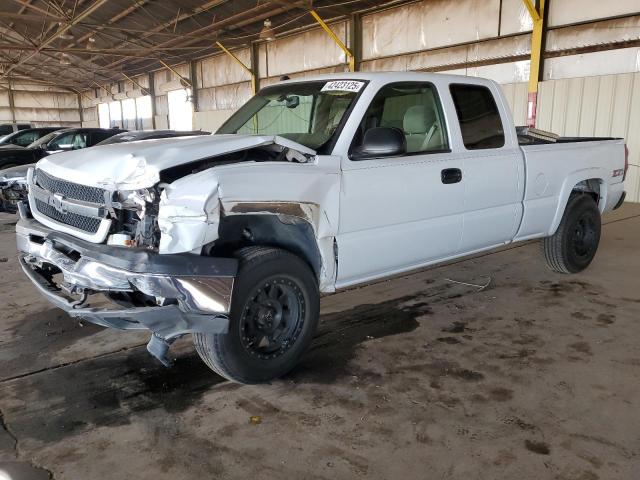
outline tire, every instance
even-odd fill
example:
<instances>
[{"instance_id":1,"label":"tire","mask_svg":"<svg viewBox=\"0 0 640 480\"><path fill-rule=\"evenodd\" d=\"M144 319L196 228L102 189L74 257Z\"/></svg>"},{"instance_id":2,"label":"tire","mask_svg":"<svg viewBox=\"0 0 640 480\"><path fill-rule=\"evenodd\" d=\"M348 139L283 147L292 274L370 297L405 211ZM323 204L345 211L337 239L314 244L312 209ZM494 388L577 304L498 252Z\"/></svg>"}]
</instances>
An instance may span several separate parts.
<instances>
[{"instance_id":1,"label":"tire","mask_svg":"<svg viewBox=\"0 0 640 480\"><path fill-rule=\"evenodd\" d=\"M235 253L240 262L239 270L235 280L231 304L228 334L194 334L194 345L200 357L216 373L234 382L248 384L267 382L283 375L294 367L311 342L319 320L319 288L311 268L300 258L282 249L266 247L246 247Z\"/></svg>"},{"instance_id":2,"label":"tire","mask_svg":"<svg viewBox=\"0 0 640 480\"><path fill-rule=\"evenodd\" d=\"M554 235L543 239L542 248L547 264L551 270L561 273L578 273L588 267L596 254L601 234L601 216L595 201L591 196L584 194L578 194L570 197L566 208L559 226Z\"/></svg>"}]
</instances>

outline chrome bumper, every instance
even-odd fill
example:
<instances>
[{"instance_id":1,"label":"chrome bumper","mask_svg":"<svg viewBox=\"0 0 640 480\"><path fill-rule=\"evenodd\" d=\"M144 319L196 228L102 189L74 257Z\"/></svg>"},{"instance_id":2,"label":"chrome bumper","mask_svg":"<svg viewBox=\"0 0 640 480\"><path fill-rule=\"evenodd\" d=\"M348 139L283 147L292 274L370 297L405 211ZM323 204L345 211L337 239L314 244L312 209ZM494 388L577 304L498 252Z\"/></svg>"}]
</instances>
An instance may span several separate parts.
<instances>
[{"instance_id":1,"label":"chrome bumper","mask_svg":"<svg viewBox=\"0 0 640 480\"><path fill-rule=\"evenodd\" d=\"M26 275L49 301L69 314L103 326L126 330L133 329L148 329L165 342L187 333L226 333L234 279L237 269L237 259L211 258L190 254L162 255L146 251L90 243L49 229L33 219L21 218L16 226L16 238L22 267ZM84 298L88 293L142 292L156 301L157 306L110 309L91 308L78 301L69 300L77 295ZM51 267L63 278L55 285L51 280Z\"/></svg>"}]
</instances>

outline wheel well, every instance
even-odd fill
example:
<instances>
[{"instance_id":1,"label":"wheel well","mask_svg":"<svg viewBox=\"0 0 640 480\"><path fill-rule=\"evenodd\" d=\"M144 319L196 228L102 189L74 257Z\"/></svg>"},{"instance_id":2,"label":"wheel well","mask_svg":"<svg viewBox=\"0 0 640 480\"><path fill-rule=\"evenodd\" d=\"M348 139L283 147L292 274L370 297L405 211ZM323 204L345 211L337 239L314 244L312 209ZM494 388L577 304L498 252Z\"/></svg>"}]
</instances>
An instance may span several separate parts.
<instances>
[{"instance_id":1,"label":"wheel well","mask_svg":"<svg viewBox=\"0 0 640 480\"><path fill-rule=\"evenodd\" d=\"M282 248L298 256L308 264L318 279L322 268L322 260L312 225L301 218L289 215L253 214L234 215L222 216L218 231L219 239L203 248L203 254L214 256L229 256L239 249L248 246L266 246Z\"/></svg>"},{"instance_id":2,"label":"wheel well","mask_svg":"<svg viewBox=\"0 0 640 480\"><path fill-rule=\"evenodd\" d=\"M601 197L601 179L593 178L595 179L590 179L584 180L575 185L572 189L571 195L580 194L588 194L593 198L597 205L599 205Z\"/></svg>"}]
</instances>

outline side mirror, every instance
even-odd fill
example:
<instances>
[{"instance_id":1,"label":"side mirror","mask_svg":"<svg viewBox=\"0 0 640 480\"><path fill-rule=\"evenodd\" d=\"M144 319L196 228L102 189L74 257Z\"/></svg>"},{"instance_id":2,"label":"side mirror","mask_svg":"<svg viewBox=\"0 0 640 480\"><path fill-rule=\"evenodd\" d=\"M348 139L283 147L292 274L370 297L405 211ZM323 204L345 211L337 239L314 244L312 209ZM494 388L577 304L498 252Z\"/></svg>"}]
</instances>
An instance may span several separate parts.
<instances>
[{"instance_id":1,"label":"side mirror","mask_svg":"<svg viewBox=\"0 0 640 480\"><path fill-rule=\"evenodd\" d=\"M359 160L372 158L396 156L404 155L407 151L405 134L399 128L391 127L374 127L366 131L361 145L353 149L350 157L354 160Z\"/></svg>"}]
</instances>

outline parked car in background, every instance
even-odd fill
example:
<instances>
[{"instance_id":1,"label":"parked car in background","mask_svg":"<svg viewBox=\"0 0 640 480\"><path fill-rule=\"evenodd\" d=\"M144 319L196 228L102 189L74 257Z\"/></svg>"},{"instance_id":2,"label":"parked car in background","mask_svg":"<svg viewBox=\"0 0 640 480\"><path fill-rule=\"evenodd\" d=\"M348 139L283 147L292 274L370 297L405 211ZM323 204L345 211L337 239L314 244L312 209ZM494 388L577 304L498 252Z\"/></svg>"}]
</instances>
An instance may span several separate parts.
<instances>
[{"instance_id":1,"label":"parked car in background","mask_svg":"<svg viewBox=\"0 0 640 480\"><path fill-rule=\"evenodd\" d=\"M8 135L9 134L21 130L28 129L32 127L32 125L28 123L2 123L0 126L0 136Z\"/></svg>"},{"instance_id":2,"label":"parked car in background","mask_svg":"<svg viewBox=\"0 0 640 480\"><path fill-rule=\"evenodd\" d=\"M22 147L15 145L12 147L0 148L0 169L33 163L46 156L59 152L77 150L93 146L100 142L124 131L117 129L83 128L70 128L52 132L40 138L26 147Z\"/></svg>"},{"instance_id":3,"label":"parked car in background","mask_svg":"<svg viewBox=\"0 0 640 480\"><path fill-rule=\"evenodd\" d=\"M202 131L188 131L166 130L139 130L135 131L130 131L121 133L113 136L97 144L96 146L103 145L131 142L134 141L155 139L187 136L210 135L212 132Z\"/></svg>"},{"instance_id":4,"label":"parked car in background","mask_svg":"<svg viewBox=\"0 0 640 480\"><path fill-rule=\"evenodd\" d=\"M26 147L48 134L60 130L65 129L65 127L40 127L36 128L30 128L16 131L0 138L0 148L11 148L14 146Z\"/></svg>"},{"instance_id":5,"label":"parked car in background","mask_svg":"<svg viewBox=\"0 0 640 480\"><path fill-rule=\"evenodd\" d=\"M35 162L29 164L11 167L0 171L0 211L15 213L17 212L17 204L21 201L27 199L26 180L26 175L29 167L34 166ZM108 138L96 144L95 146L123 143L141 140L145 140L176 137L181 137L205 135L210 135L212 132L202 131L151 130L142 130L138 131L131 131L119 133ZM4 148L0 145L0 151Z\"/></svg>"}]
</instances>

